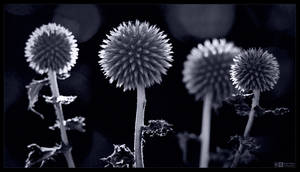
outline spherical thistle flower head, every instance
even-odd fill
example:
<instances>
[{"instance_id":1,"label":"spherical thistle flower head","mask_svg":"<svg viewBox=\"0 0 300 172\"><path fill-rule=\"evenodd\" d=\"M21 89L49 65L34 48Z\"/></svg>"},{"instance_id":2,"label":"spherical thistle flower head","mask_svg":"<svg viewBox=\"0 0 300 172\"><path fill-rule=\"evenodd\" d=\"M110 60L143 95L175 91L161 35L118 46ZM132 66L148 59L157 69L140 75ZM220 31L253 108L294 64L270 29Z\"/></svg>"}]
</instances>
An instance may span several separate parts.
<instances>
[{"instance_id":1,"label":"spherical thistle flower head","mask_svg":"<svg viewBox=\"0 0 300 172\"><path fill-rule=\"evenodd\" d=\"M26 61L29 62L29 66L37 72L37 73L42 74L47 73L50 69L50 71L54 71L59 74L67 73L76 63L78 56L78 50L76 42L72 33L62 26L54 23L50 23L46 25L43 25L35 30L30 36L30 37L26 43L25 52L25 57L27 57Z\"/></svg>"},{"instance_id":2,"label":"spherical thistle flower head","mask_svg":"<svg viewBox=\"0 0 300 172\"><path fill-rule=\"evenodd\" d=\"M123 86L124 90L134 90L139 85L144 86L145 88L149 87L155 83L160 83L162 79L161 74L166 74L168 68L171 67L172 57L171 45L166 38L166 35L155 26L150 26L148 22L140 22L137 20L134 22L124 22L121 24L107 35L107 39L103 41L102 49L99 52L101 70L104 72L105 76L110 78L110 83L117 81L117 87Z\"/></svg>"},{"instance_id":3,"label":"spherical thistle flower head","mask_svg":"<svg viewBox=\"0 0 300 172\"><path fill-rule=\"evenodd\" d=\"M234 58L234 63L231 67L230 73L232 82L238 90L243 91L249 91L257 89L262 92L272 89L277 82L279 78L279 65L275 57L271 54L264 50L260 48L256 49L251 48L242 52Z\"/></svg>"},{"instance_id":4,"label":"spherical thistle flower head","mask_svg":"<svg viewBox=\"0 0 300 172\"><path fill-rule=\"evenodd\" d=\"M199 100L200 98L204 98L207 92L212 92L213 97L212 102L214 107L216 108L221 104L223 100L231 95L233 91L233 88L229 73L230 67L233 62L234 56L240 52L240 49L232 43L228 42L224 39L213 39L212 41L206 40L203 45L199 43L197 48L193 48L187 58L186 62L184 63L183 76L183 81L189 93L195 95L196 100Z\"/></svg>"}]
</instances>

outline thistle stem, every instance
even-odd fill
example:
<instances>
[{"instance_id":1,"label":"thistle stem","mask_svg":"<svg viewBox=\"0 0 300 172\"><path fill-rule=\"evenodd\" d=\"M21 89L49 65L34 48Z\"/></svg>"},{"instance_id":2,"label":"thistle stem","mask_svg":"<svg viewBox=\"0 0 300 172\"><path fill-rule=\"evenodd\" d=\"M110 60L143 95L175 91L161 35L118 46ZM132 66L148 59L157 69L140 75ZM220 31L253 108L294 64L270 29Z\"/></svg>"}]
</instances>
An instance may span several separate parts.
<instances>
[{"instance_id":1,"label":"thistle stem","mask_svg":"<svg viewBox=\"0 0 300 172\"><path fill-rule=\"evenodd\" d=\"M145 91L145 87L143 86L138 85L137 88L137 102L136 117L135 126L134 145L134 160L135 158L134 167L137 168L144 168L143 158L143 154L142 135L142 126L144 126L144 114L146 102Z\"/></svg>"},{"instance_id":2,"label":"thistle stem","mask_svg":"<svg viewBox=\"0 0 300 172\"><path fill-rule=\"evenodd\" d=\"M54 107L57 118L60 124L60 129L61 139L64 145L62 146L66 146L68 148L67 150L63 152L66 159L69 168L75 168L75 166L71 152L71 150L68 139L65 126L64 125L64 117L62 108L61 103L53 103ZM50 70L48 73L49 80L50 82L50 86L52 94L53 97L56 98L60 96L59 90L58 88L56 72Z\"/></svg>"},{"instance_id":3,"label":"thistle stem","mask_svg":"<svg viewBox=\"0 0 300 172\"><path fill-rule=\"evenodd\" d=\"M244 131L243 137L245 138L249 136L250 132L251 129L253 124L255 113L255 112L254 108L259 105L260 91L258 90L254 90L254 96L252 100L252 104L248 119L246 127ZM240 143L239 146L238 150L235 154L233 162L231 166L231 168L235 168L238 164L240 158L240 154L242 153L244 147L242 143Z\"/></svg>"},{"instance_id":4,"label":"thistle stem","mask_svg":"<svg viewBox=\"0 0 300 172\"><path fill-rule=\"evenodd\" d=\"M201 151L199 165L200 168L207 168L209 163L209 148L210 140L211 114L212 95L212 92L209 92L205 95L204 100L204 104L202 116L202 127L200 136L201 138Z\"/></svg>"}]
</instances>

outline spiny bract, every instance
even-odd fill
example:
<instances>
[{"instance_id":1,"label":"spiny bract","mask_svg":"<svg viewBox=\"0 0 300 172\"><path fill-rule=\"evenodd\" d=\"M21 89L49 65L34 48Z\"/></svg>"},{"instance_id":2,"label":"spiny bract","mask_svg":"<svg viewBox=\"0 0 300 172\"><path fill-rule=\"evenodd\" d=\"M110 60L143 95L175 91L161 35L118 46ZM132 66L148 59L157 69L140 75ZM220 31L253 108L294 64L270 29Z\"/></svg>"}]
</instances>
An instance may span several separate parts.
<instances>
[{"instance_id":1,"label":"spiny bract","mask_svg":"<svg viewBox=\"0 0 300 172\"><path fill-rule=\"evenodd\" d=\"M231 67L230 73L232 82L238 90L243 91L249 91L257 89L262 92L267 91L273 88L273 87L277 82L279 78L279 65L275 57L271 54L266 51L260 48L258 50L251 48L250 50L244 51L238 55L234 59L234 63Z\"/></svg>"},{"instance_id":2,"label":"spiny bract","mask_svg":"<svg viewBox=\"0 0 300 172\"><path fill-rule=\"evenodd\" d=\"M227 43L225 39L213 39L212 42L206 40L203 45L198 43L198 47L192 49L190 54L187 56L187 60L184 64L183 77L183 81L190 94L194 94L197 101L198 100L204 97L207 92L212 92L213 96L213 106L218 107L225 98L231 96L233 89L229 74L230 66L233 62L233 58L241 50L232 43Z\"/></svg>"},{"instance_id":3,"label":"spiny bract","mask_svg":"<svg viewBox=\"0 0 300 172\"><path fill-rule=\"evenodd\" d=\"M162 79L161 74L166 74L167 70L172 65L169 63L173 61L171 54L171 44L169 44L165 34L159 30L156 26L150 26L148 22L140 22L137 20L134 22L124 22L108 34L107 38L101 46L103 49L99 51L99 55L100 59L99 63L106 76L110 78L110 83L117 80L117 87L121 87L123 84L124 91L129 90L135 90L138 84L145 87L149 87L155 83L160 83Z\"/></svg>"},{"instance_id":4,"label":"spiny bract","mask_svg":"<svg viewBox=\"0 0 300 172\"><path fill-rule=\"evenodd\" d=\"M67 73L75 64L78 57L78 50L76 42L72 33L62 26L54 23L50 23L46 25L43 25L35 30L30 36L30 37L26 43L25 52L25 57L27 57L27 62L29 62L29 66L37 72L41 74L47 73L49 70L57 72L59 74Z\"/></svg>"}]
</instances>

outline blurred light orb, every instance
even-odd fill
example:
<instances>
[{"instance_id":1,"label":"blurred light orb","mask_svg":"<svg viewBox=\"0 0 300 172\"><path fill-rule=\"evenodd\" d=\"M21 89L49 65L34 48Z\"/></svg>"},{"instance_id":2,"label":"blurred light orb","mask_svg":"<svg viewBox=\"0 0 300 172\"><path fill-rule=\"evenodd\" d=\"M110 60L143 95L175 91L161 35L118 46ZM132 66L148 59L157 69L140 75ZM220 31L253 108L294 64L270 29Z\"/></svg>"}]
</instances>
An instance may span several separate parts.
<instances>
[{"instance_id":1,"label":"blurred light orb","mask_svg":"<svg viewBox=\"0 0 300 172\"><path fill-rule=\"evenodd\" d=\"M279 97L283 96L287 94L291 91L292 85L295 85L294 79L296 71L295 70L295 65L294 61L295 61L294 57L292 57L286 49L282 49L277 47L267 47L268 51L276 56L279 64L280 76L281 79L278 80L278 83L274 86L273 95L277 97Z\"/></svg>"},{"instance_id":2,"label":"blurred light orb","mask_svg":"<svg viewBox=\"0 0 300 172\"><path fill-rule=\"evenodd\" d=\"M7 12L14 15L22 16L31 15L33 14L43 6L44 5L32 4L6 4L8 5L4 5L6 6L4 7Z\"/></svg>"},{"instance_id":3,"label":"blurred light orb","mask_svg":"<svg viewBox=\"0 0 300 172\"><path fill-rule=\"evenodd\" d=\"M100 13L97 6L96 5L88 4L61 4L63 5L58 5L58 6L54 11L53 22L60 24L68 28L75 36L78 40L79 43L88 41L90 39L96 34L100 27L101 22L101 18Z\"/></svg>"},{"instance_id":4,"label":"blurred light orb","mask_svg":"<svg viewBox=\"0 0 300 172\"><path fill-rule=\"evenodd\" d=\"M67 79L68 80L64 80L60 83L61 89L62 91L67 92L69 93L67 94L76 94L76 96L78 96L77 101L81 104L85 106L81 109L88 108L88 105L91 103L92 99L92 91L91 86L92 88L91 81L91 71L90 67L86 64L78 64L78 65L72 72L72 76Z\"/></svg>"},{"instance_id":5,"label":"blurred light orb","mask_svg":"<svg viewBox=\"0 0 300 172\"><path fill-rule=\"evenodd\" d=\"M166 5L166 19L168 26L174 37L178 39L183 40L189 37L194 37L199 39L225 37L231 29L234 22L235 16L235 5L226 5L204 4L182 4L180 5Z\"/></svg>"},{"instance_id":6,"label":"blurred light orb","mask_svg":"<svg viewBox=\"0 0 300 172\"><path fill-rule=\"evenodd\" d=\"M19 76L14 72L5 72L4 79L4 112L6 112L13 104L17 102L23 93L22 92L23 89L25 89L25 85L24 87L22 83L22 78Z\"/></svg>"},{"instance_id":7,"label":"blurred light orb","mask_svg":"<svg viewBox=\"0 0 300 172\"><path fill-rule=\"evenodd\" d=\"M290 4L277 4L279 5L274 5L271 7L269 12L265 23L267 28L271 30L272 31L284 31L289 34L293 36L295 35L296 29L296 5Z\"/></svg>"},{"instance_id":8,"label":"blurred light orb","mask_svg":"<svg viewBox=\"0 0 300 172\"><path fill-rule=\"evenodd\" d=\"M55 16L54 15L53 21L55 21L55 23L60 24L66 28L71 31L76 39L80 38L79 31L79 27L80 27L78 22L74 20L64 17L58 16L59 15Z\"/></svg>"}]
</instances>

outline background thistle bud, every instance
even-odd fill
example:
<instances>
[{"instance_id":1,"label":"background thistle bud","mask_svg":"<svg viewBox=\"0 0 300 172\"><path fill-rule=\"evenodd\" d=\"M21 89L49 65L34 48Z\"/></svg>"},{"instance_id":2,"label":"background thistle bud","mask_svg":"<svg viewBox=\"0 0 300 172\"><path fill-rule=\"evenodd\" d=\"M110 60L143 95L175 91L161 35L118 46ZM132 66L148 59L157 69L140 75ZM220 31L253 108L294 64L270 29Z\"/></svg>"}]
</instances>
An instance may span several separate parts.
<instances>
[{"instance_id":1,"label":"background thistle bud","mask_svg":"<svg viewBox=\"0 0 300 172\"><path fill-rule=\"evenodd\" d=\"M78 50L76 42L72 33L62 26L54 23L50 23L46 25L43 25L35 30L30 36L26 44L25 51L25 57L27 57L27 62L29 62L29 66L34 69L38 73L43 74L49 71L49 70L54 71L59 74L67 73L75 64L78 57Z\"/></svg>"},{"instance_id":2,"label":"background thistle bud","mask_svg":"<svg viewBox=\"0 0 300 172\"><path fill-rule=\"evenodd\" d=\"M212 92L212 98L213 106L217 106L225 98L231 96L233 89L229 74L230 66L233 62L233 57L241 50L237 47L235 47L233 43L227 43L225 39L213 39L212 42L206 40L203 45L199 44L197 48L192 48L191 53L187 56L187 60L184 64L183 77L183 81L190 94L194 94L197 101L198 100L204 97L207 92Z\"/></svg>"},{"instance_id":3,"label":"background thistle bud","mask_svg":"<svg viewBox=\"0 0 300 172\"><path fill-rule=\"evenodd\" d=\"M273 88L273 87L277 82L279 78L279 65L275 57L271 54L266 51L260 48L258 50L251 48L250 50L244 51L238 55L234 59L234 63L231 67L230 74L234 85L241 91L258 90L262 92L267 91Z\"/></svg>"},{"instance_id":4,"label":"background thistle bud","mask_svg":"<svg viewBox=\"0 0 300 172\"><path fill-rule=\"evenodd\" d=\"M99 55L100 59L99 63L106 76L110 78L110 83L117 80L117 87L121 87L123 84L124 91L136 89L137 85L145 86L145 88L149 87L155 83L161 83L161 74L166 74L167 70L171 66L170 62L172 61L171 50L172 46L169 44L165 34L159 30L156 26L151 26L146 22L139 22L137 19L134 23L130 22L124 22L112 31L110 33L102 46L103 49L99 51Z\"/></svg>"}]
</instances>

